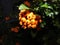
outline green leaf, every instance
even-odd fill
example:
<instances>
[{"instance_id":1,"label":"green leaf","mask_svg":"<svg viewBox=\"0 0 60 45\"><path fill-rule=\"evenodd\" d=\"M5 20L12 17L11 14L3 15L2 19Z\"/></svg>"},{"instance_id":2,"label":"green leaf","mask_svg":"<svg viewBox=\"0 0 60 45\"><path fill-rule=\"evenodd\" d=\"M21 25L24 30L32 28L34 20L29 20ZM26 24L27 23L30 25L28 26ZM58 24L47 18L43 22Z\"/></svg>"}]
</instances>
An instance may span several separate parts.
<instances>
[{"instance_id":1,"label":"green leaf","mask_svg":"<svg viewBox=\"0 0 60 45\"><path fill-rule=\"evenodd\" d=\"M43 7L48 8L48 4L46 3L40 6Z\"/></svg>"},{"instance_id":2,"label":"green leaf","mask_svg":"<svg viewBox=\"0 0 60 45\"><path fill-rule=\"evenodd\" d=\"M45 12L46 16L52 17L53 15L54 17L54 13L52 12L48 13L50 12Z\"/></svg>"},{"instance_id":3,"label":"green leaf","mask_svg":"<svg viewBox=\"0 0 60 45\"><path fill-rule=\"evenodd\" d=\"M43 12L45 12L46 16L53 17L54 17L54 12L50 11L52 10L47 9Z\"/></svg>"},{"instance_id":4,"label":"green leaf","mask_svg":"<svg viewBox=\"0 0 60 45\"><path fill-rule=\"evenodd\" d=\"M48 5L47 3L44 4L40 6L42 7L52 9L53 9L53 7Z\"/></svg>"},{"instance_id":5,"label":"green leaf","mask_svg":"<svg viewBox=\"0 0 60 45\"><path fill-rule=\"evenodd\" d=\"M48 7L49 9L53 9L53 7L49 6Z\"/></svg>"},{"instance_id":6,"label":"green leaf","mask_svg":"<svg viewBox=\"0 0 60 45\"><path fill-rule=\"evenodd\" d=\"M39 7L34 8L35 11L38 11L39 9Z\"/></svg>"},{"instance_id":7,"label":"green leaf","mask_svg":"<svg viewBox=\"0 0 60 45\"><path fill-rule=\"evenodd\" d=\"M27 5L21 4L18 8L20 9L18 10L29 9L29 7L25 6Z\"/></svg>"}]
</instances>

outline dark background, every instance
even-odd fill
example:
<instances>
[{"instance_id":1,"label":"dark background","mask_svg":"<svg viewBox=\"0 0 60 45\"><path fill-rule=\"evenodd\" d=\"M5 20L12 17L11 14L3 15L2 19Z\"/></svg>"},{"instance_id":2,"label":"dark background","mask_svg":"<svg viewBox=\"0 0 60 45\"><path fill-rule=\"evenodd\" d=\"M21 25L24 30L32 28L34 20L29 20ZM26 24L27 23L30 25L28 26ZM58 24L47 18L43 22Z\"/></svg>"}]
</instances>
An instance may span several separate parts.
<instances>
[{"instance_id":1,"label":"dark background","mask_svg":"<svg viewBox=\"0 0 60 45\"><path fill-rule=\"evenodd\" d=\"M56 45L60 45L60 26L55 26L55 27L51 25L49 25L49 28L46 28L46 27L39 31L33 31L33 33L37 32L36 36L34 38L31 33L31 31L34 29L28 30L20 29L20 25L17 23L19 23L18 16L18 12L19 12L17 7L16 6L21 4L19 3L21 3L24 1L20 2L22 0L0 0L0 45ZM19 28L19 32L18 33L12 32L11 33L11 28L14 27L15 27L18 26ZM60 22L59 21L60 19L58 18L60 18L59 15L58 15L56 19L56 21ZM9 19L10 20L6 20L5 17L8 17ZM35 28L34 30L36 30ZM50 0L50 1L51 1L52 0ZM49 22L50 24L50 21ZM17 43L18 44L16 44L16 43Z\"/></svg>"}]
</instances>

